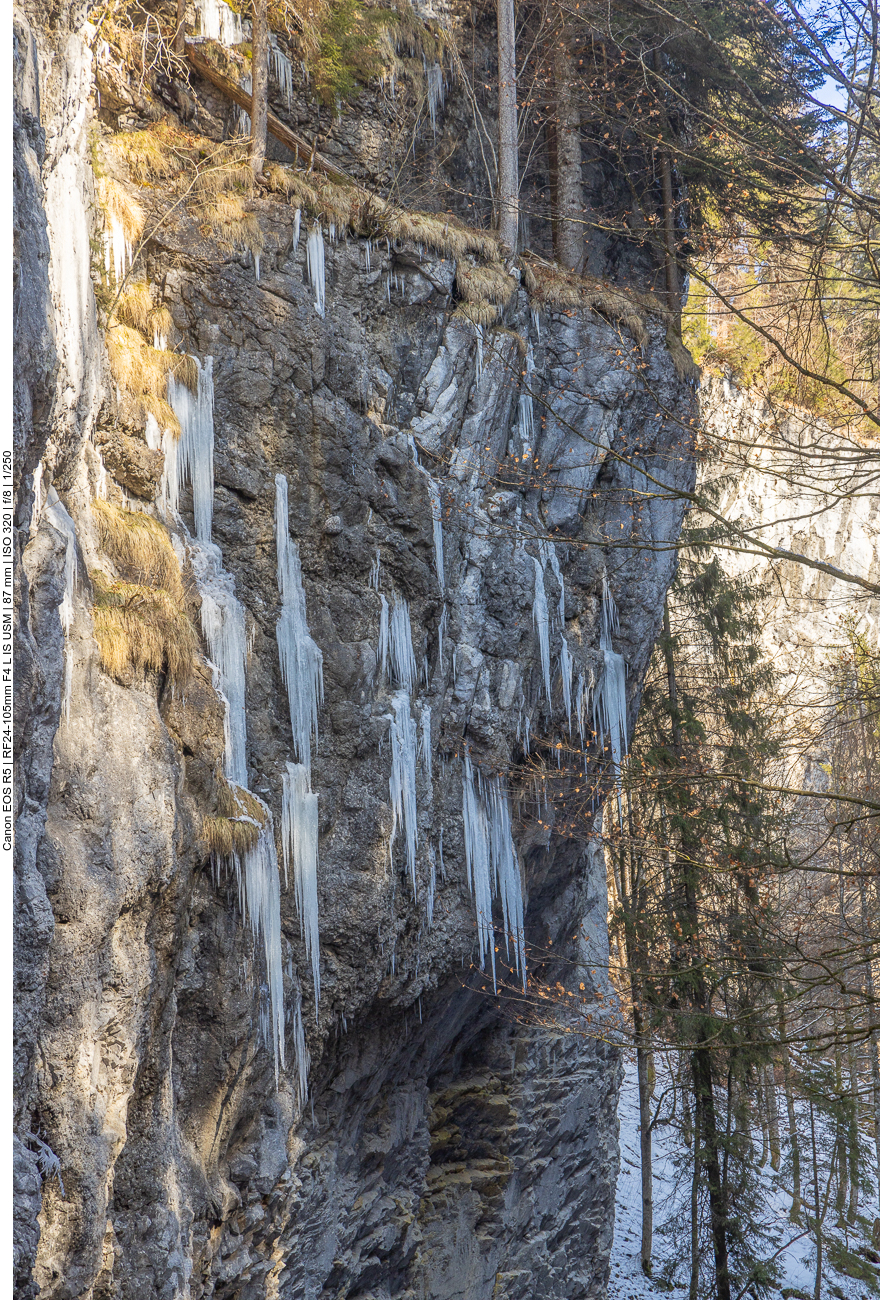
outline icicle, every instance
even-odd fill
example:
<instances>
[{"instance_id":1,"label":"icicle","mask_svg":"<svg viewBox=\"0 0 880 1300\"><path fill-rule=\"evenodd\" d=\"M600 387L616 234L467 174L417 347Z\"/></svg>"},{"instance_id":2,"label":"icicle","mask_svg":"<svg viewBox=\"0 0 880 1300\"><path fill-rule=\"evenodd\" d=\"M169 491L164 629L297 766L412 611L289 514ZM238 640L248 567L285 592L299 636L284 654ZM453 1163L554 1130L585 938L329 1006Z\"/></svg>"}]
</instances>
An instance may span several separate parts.
<instances>
[{"instance_id":1,"label":"icicle","mask_svg":"<svg viewBox=\"0 0 880 1300\"><path fill-rule=\"evenodd\" d=\"M485 959L488 951L494 990L496 986L494 947L494 932L492 923L491 866L491 850L489 828L485 810L474 781L474 775L469 753L465 753L463 764L462 786L463 794L463 823L468 884L475 902L481 967L485 970Z\"/></svg>"},{"instance_id":2,"label":"icicle","mask_svg":"<svg viewBox=\"0 0 880 1300\"><path fill-rule=\"evenodd\" d=\"M296 995L293 1003L292 1014L292 1036L293 1040L298 1097L300 1108L304 1107L308 1094L308 1078L311 1062L305 1039L302 1016L302 995L301 990L297 984ZM312 1119L314 1124L314 1111L312 1111Z\"/></svg>"},{"instance_id":3,"label":"icicle","mask_svg":"<svg viewBox=\"0 0 880 1300\"><path fill-rule=\"evenodd\" d=\"M537 558L533 557L535 576L533 608L533 622L538 635L542 671L547 702L551 704L550 659L549 636L549 618L542 563Z\"/></svg>"},{"instance_id":4,"label":"icicle","mask_svg":"<svg viewBox=\"0 0 880 1300\"><path fill-rule=\"evenodd\" d=\"M297 250L300 236L301 226L301 211L298 207L294 212L293 229L293 236L292 253L295 254Z\"/></svg>"},{"instance_id":5,"label":"icicle","mask_svg":"<svg viewBox=\"0 0 880 1300\"><path fill-rule=\"evenodd\" d=\"M428 68L426 67L427 90L429 113L433 135L436 140L436 121L438 108L442 108L445 96L445 88L441 65L436 61Z\"/></svg>"},{"instance_id":6,"label":"icicle","mask_svg":"<svg viewBox=\"0 0 880 1300\"><path fill-rule=\"evenodd\" d=\"M530 716L526 715L524 719L523 738L524 755L530 756Z\"/></svg>"},{"instance_id":7,"label":"icicle","mask_svg":"<svg viewBox=\"0 0 880 1300\"><path fill-rule=\"evenodd\" d=\"M105 254L104 258L105 270L109 277L112 262L115 283L119 285L124 277L127 269L131 265L133 249L130 242L126 237L123 225L113 213L105 213L105 220L108 228L103 237Z\"/></svg>"},{"instance_id":8,"label":"icicle","mask_svg":"<svg viewBox=\"0 0 880 1300\"><path fill-rule=\"evenodd\" d=\"M563 632L561 639L561 644L559 666L562 684L563 698L567 719L568 730L571 731L572 691L573 664L567 640Z\"/></svg>"},{"instance_id":9,"label":"icicle","mask_svg":"<svg viewBox=\"0 0 880 1300\"><path fill-rule=\"evenodd\" d=\"M196 7L199 17L201 35L209 39L217 41L226 46L232 46L244 43L244 31L241 17L222 0L196 0Z\"/></svg>"},{"instance_id":10,"label":"icicle","mask_svg":"<svg viewBox=\"0 0 880 1300\"><path fill-rule=\"evenodd\" d=\"M416 774L415 770L417 743L415 726L411 717L409 692L403 689L396 692L392 700L393 716L391 726L392 768L389 784L393 814L393 820L389 843L390 853L398 826L405 829L407 857L414 897L417 893L416 864L416 852L418 840L416 797Z\"/></svg>"},{"instance_id":11,"label":"icicle","mask_svg":"<svg viewBox=\"0 0 880 1300\"><path fill-rule=\"evenodd\" d=\"M368 274L371 269L371 244L370 239L366 240L364 246L365 266L365 270Z\"/></svg>"},{"instance_id":12,"label":"icicle","mask_svg":"<svg viewBox=\"0 0 880 1300\"><path fill-rule=\"evenodd\" d=\"M65 541L64 574L64 589L58 612L65 641L64 658L64 677L61 708L61 717L64 722L69 721L72 693L73 652L69 642L69 637L73 622L75 593L78 570L76 547L76 530L73 520L61 501L54 487L49 487L43 514Z\"/></svg>"},{"instance_id":13,"label":"icicle","mask_svg":"<svg viewBox=\"0 0 880 1300\"><path fill-rule=\"evenodd\" d=\"M512 835L507 787L501 776L489 780L486 784L488 792L488 821L492 863L497 892L501 897L506 949L509 958L509 938L513 935L516 967L522 978L524 991L526 986L526 974L524 932L524 914L520 871Z\"/></svg>"},{"instance_id":14,"label":"icicle","mask_svg":"<svg viewBox=\"0 0 880 1300\"><path fill-rule=\"evenodd\" d=\"M307 956L311 963L314 987L316 1020L320 995L320 970L317 877L318 837L318 795L310 791L310 775L305 765L287 762L282 785L282 838L283 858L286 876L292 862L296 903Z\"/></svg>"},{"instance_id":15,"label":"icicle","mask_svg":"<svg viewBox=\"0 0 880 1300\"><path fill-rule=\"evenodd\" d=\"M296 756L310 771L312 735L317 741L318 727L318 709L323 700L323 656L309 632L298 548L290 539L288 524L288 486L286 477L278 473L275 480L276 487L275 518L279 589L282 597L282 607L276 628L276 632L282 676L288 696L291 726Z\"/></svg>"},{"instance_id":16,"label":"icicle","mask_svg":"<svg viewBox=\"0 0 880 1300\"><path fill-rule=\"evenodd\" d=\"M381 603L378 657L383 674L395 687L403 689L411 696L415 688L417 677L417 667L413 650L408 604L405 599L395 595L390 617L387 600L380 594Z\"/></svg>"},{"instance_id":17,"label":"icicle","mask_svg":"<svg viewBox=\"0 0 880 1300\"><path fill-rule=\"evenodd\" d=\"M621 796L621 763L627 747L626 724L626 688L625 683L626 667L622 656L613 650L612 635L617 629L617 610L606 579L608 575L603 575L602 611L600 638L600 648L603 658L603 670L595 689L593 703L593 717L599 748L604 751L606 744L610 745L613 770L619 805Z\"/></svg>"},{"instance_id":18,"label":"icicle","mask_svg":"<svg viewBox=\"0 0 880 1300\"><path fill-rule=\"evenodd\" d=\"M309 232L307 243L307 268L310 281L315 292L315 308L322 320L325 315L325 246L320 224L316 223Z\"/></svg>"},{"instance_id":19,"label":"icicle","mask_svg":"<svg viewBox=\"0 0 880 1300\"><path fill-rule=\"evenodd\" d=\"M31 514L29 526L29 536L34 534L39 524L43 509L42 484L44 468L41 461L32 473L32 487L33 497Z\"/></svg>"},{"instance_id":20,"label":"icicle","mask_svg":"<svg viewBox=\"0 0 880 1300\"><path fill-rule=\"evenodd\" d=\"M474 325L476 337L476 381L478 384L482 376L484 360L483 356L484 334L483 326L479 324Z\"/></svg>"},{"instance_id":21,"label":"icicle","mask_svg":"<svg viewBox=\"0 0 880 1300\"><path fill-rule=\"evenodd\" d=\"M432 748L431 725L431 706L424 703L421 710L420 724L421 730L421 747L422 759L429 792L429 798L432 798Z\"/></svg>"},{"instance_id":22,"label":"icicle","mask_svg":"<svg viewBox=\"0 0 880 1300\"><path fill-rule=\"evenodd\" d=\"M542 551L546 557L559 587L558 614L559 627L564 630L565 624L565 589L563 576L554 544L546 541L542 546Z\"/></svg>"},{"instance_id":23,"label":"icicle","mask_svg":"<svg viewBox=\"0 0 880 1300\"><path fill-rule=\"evenodd\" d=\"M443 642L446 632L448 624L448 609L444 601L438 628L438 664L441 674L443 673Z\"/></svg>"},{"instance_id":24,"label":"icicle","mask_svg":"<svg viewBox=\"0 0 880 1300\"><path fill-rule=\"evenodd\" d=\"M371 562L370 577L370 585L374 590L378 592L381 578L381 551L377 549L375 559Z\"/></svg>"},{"instance_id":25,"label":"icicle","mask_svg":"<svg viewBox=\"0 0 880 1300\"><path fill-rule=\"evenodd\" d=\"M243 881L244 902L254 939L262 938L271 1008L271 1032L274 1050L276 1083L281 1069L285 1064L284 1041L284 1021L279 876L273 825L269 809L263 804L266 821L257 844L244 853L243 871L237 855L232 856L238 878L240 895Z\"/></svg>"},{"instance_id":26,"label":"icicle","mask_svg":"<svg viewBox=\"0 0 880 1300\"><path fill-rule=\"evenodd\" d=\"M525 373L523 379L523 384L518 401L519 433L522 444L522 451L523 459L530 458L535 435L534 426L534 411L532 391L534 368L534 358L531 341L527 346Z\"/></svg>"},{"instance_id":27,"label":"icicle","mask_svg":"<svg viewBox=\"0 0 880 1300\"><path fill-rule=\"evenodd\" d=\"M233 578L223 568L221 551L213 543L190 545L190 558L201 597L201 621L211 660L216 672L215 686L226 701L225 730L225 772L228 779L243 787L247 787L245 687L246 633L244 608L236 597Z\"/></svg>"},{"instance_id":28,"label":"icicle","mask_svg":"<svg viewBox=\"0 0 880 1300\"><path fill-rule=\"evenodd\" d=\"M273 33L269 33L269 60L271 71L286 102L288 109L290 108L293 88L292 81L292 65L286 54L281 50Z\"/></svg>"},{"instance_id":29,"label":"icicle","mask_svg":"<svg viewBox=\"0 0 880 1300\"><path fill-rule=\"evenodd\" d=\"M536 308L532 307L530 313L532 322L535 328L537 341L540 343L540 316L539 312Z\"/></svg>"},{"instance_id":30,"label":"icicle","mask_svg":"<svg viewBox=\"0 0 880 1300\"><path fill-rule=\"evenodd\" d=\"M169 509L176 511L178 507L179 490L184 478L189 478L192 489L195 532L199 541L210 544L211 536L214 483L213 466L214 433L213 422L213 357L207 356L203 365L194 357L198 375L197 395L193 395L189 388L168 374L168 400L180 424L181 435L170 464L166 450L167 493Z\"/></svg>"}]
</instances>

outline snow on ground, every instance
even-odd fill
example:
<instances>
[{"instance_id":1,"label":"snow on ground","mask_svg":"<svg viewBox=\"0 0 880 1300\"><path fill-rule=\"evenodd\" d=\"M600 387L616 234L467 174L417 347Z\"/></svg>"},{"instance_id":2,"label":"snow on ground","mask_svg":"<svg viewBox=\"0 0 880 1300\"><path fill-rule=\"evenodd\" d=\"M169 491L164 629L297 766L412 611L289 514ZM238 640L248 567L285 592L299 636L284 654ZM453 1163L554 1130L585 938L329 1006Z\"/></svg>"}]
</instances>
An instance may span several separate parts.
<instances>
[{"instance_id":1,"label":"snow on ground","mask_svg":"<svg viewBox=\"0 0 880 1300\"><path fill-rule=\"evenodd\" d=\"M681 1186L676 1170L679 1138L677 1130L668 1125L653 1131L654 1266L655 1282L645 1277L640 1266L641 1192L638 1097L635 1059L626 1059L618 1110L620 1126L620 1162L608 1300L654 1300L661 1295L671 1300L686 1300L689 1239L687 1219L687 1189ZM860 1193L860 1211L863 1218L847 1233L836 1225L833 1204L825 1219L826 1248L821 1300L872 1300L880 1294L880 1268L872 1267L860 1250L871 1247L871 1225L877 1210L876 1184ZM776 1295L788 1293L786 1300L812 1300L815 1276L815 1245L810 1235L801 1236L802 1229L788 1222L791 1197L768 1164L761 1172L766 1210L766 1226L780 1252L777 1259L781 1281ZM855 1267L865 1274L860 1278L852 1277L830 1265L829 1248L847 1247L855 1256ZM677 1219L681 1225L666 1233L663 1226L671 1227ZM809 1175L805 1161L804 1180ZM807 1129L804 1114L802 1132Z\"/></svg>"}]
</instances>

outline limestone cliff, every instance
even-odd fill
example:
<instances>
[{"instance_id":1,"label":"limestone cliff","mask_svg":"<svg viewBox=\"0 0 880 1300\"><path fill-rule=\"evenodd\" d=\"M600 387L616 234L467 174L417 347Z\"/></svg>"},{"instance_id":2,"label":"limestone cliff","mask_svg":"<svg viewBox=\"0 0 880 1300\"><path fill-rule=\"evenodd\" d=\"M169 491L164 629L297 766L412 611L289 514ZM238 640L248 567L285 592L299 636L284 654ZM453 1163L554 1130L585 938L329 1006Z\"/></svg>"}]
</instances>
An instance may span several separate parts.
<instances>
[{"instance_id":1,"label":"limestone cliff","mask_svg":"<svg viewBox=\"0 0 880 1300\"><path fill-rule=\"evenodd\" d=\"M33 13L15 25L18 542L16 968L16 1285L19 1296L82 1297L601 1297L606 1282L616 1174L617 1056L586 1023L606 1002L604 864L583 837L570 837L532 779L583 723L593 775L591 696L607 668L602 641L603 580L620 616L612 648L625 659L627 724L631 727L671 572L681 503L645 491L647 473L687 490L694 480L687 427L691 396L665 348L666 322L648 314L642 342L599 314L536 305L517 276L499 327L483 332L454 311L459 265L411 241L326 240L326 306L320 316L290 204L270 195L254 205L263 241L258 281L250 254L222 254L186 223L158 228L143 254L182 351L213 381L213 542L246 613L246 785L272 815L280 858L283 780L295 753L275 633L282 610L276 555L276 475L288 480L290 537L299 549L308 629L323 658L324 696L311 758L311 789L318 795L319 1002L291 883L281 874L279 946L285 1063L277 1075L270 1020L277 1009L250 898L244 912L231 862L211 861L204 820L217 815L230 709L205 641L183 686L166 669L110 671L95 635L100 583L117 580L93 501L166 521L182 566L181 615L204 630L206 538L198 545L190 491L162 511L160 451L146 443L110 376L92 283L100 232L94 200L93 66L79 19ZM506 955L499 901L490 937L503 990L493 997L462 817L467 760L484 804L498 788L511 818L529 978L584 989L580 1015L560 1012L553 1033L531 1014ZM422 747L407 771L412 804L394 806L395 724L403 678L380 655L383 604L407 612L415 670L405 700Z\"/></svg>"}]
</instances>

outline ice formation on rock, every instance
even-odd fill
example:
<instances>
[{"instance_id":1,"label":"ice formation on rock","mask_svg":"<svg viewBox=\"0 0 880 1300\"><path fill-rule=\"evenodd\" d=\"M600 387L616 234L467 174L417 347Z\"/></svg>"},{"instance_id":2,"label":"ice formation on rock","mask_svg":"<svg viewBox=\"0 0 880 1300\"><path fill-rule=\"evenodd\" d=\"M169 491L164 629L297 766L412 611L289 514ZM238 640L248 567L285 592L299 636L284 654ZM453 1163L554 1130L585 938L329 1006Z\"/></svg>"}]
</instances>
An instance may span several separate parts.
<instances>
[{"instance_id":1,"label":"ice formation on rock","mask_svg":"<svg viewBox=\"0 0 880 1300\"><path fill-rule=\"evenodd\" d=\"M445 97L445 86L441 64L435 61L429 66L425 65L429 114L433 135L436 139L437 127L437 111L443 106Z\"/></svg>"},{"instance_id":2,"label":"ice formation on rock","mask_svg":"<svg viewBox=\"0 0 880 1300\"><path fill-rule=\"evenodd\" d=\"M299 554L296 545L290 539L288 521L288 483L283 473L276 476L275 518L278 584L282 599L282 607L276 629L282 677L288 696L291 727L296 758L310 771L312 738L318 739L318 709L323 700L323 655L309 633Z\"/></svg>"},{"instance_id":3,"label":"ice formation on rock","mask_svg":"<svg viewBox=\"0 0 880 1300\"><path fill-rule=\"evenodd\" d=\"M544 579L544 572L542 560L532 556L535 578L532 616L538 637L542 672L547 703L551 704L550 653L549 630L549 614Z\"/></svg>"},{"instance_id":4,"label":"ice formation on rock","mask_svg":"<svg viewBox=\"0 0 880 1300\"><path fill-rule=\"evenodd\" d=\"M270 70L289 109L291 102L293 89L292 80L292 65L290 60L278 44L275 35L270 32L269 37L269 64Z\"/></svg>"},{"instance_id":5,"label":"ice formation on rock","mask_svg":"<svg viewBox=\"0 0 880 1300\"><path fill-rule=\"evenodd\" d=\"M283 778L282 799L282 847L286 879L292 865L296 903L306 952L311 965L314 985L316 1019L320 994L320 947L317 883L318 837L318 795L310 791L310 774L305 765L287 762Z\"/></svg>"},{"instance_id":6,"label":"ice formation on rock","mask_svg":"<svg viewBox=\"0 0 880 1300\"><path fill-rule=\"evenodd\" d=\"M105 220L108 228L103 234L105 271L109 277L112 264L115 283L120 284L132 262L133 251L131 243L126 237L123 225L113 213L105 213Z\"/></svg>"},{"instance_id":7,"label":"ice formation on rock","mask_svg":"<svg viewBox=\"0 0 880 1300\"><path fill-rule=\"evenodd\" d=\"M216 674L215 685L225 701L225 755L224 766L227 779L243 787L247 788L247 741L245 699L246 632L245 609L237 599L233 577L223 568L221 549L212 543L195 543L190 545L189 555L201 598L201 620L210 658Z\"/></svg>"},{"instance_id":8,"label":"ice formation on rock","mask_svg":"<svg viewBox=\"0 0 880 1300\"><path fill-rule=\"evenodd\" d=\"M531 451L534 441L534 410L532 392L534 369L534 357L531 340L527 346L525 371L518 403L518 420L523 459L531 456Z\"/></svg>"},{"instance_id":9,"label":"ice formation on rock","mask_svg":"<svg viewBox=\"0 0 880 1300\"><path fill-rule=\"evenodd\" d=\"M61 717L65 722L69 720L72 690L73 653L68 640L73 621L75 589L78 569L76 547L76 532L73 520L61 501L54 487L49 487L43 515L64 539L65 543L63 596L58 610L65 641L64 665L65 663L61 711Z\"/></svg>"},{"instance_id":10,"label":"ice formation on rock","mask_svg":"<svg viewBox=\"0 0 880 1300\"><path fill-rule=\"evenodd\" d=\"M247 647L245 611L236 596L233 578L223 568L221 551L214 543L195 542L189 544L189 557L201 597L201 621L215 677L215 687L225 704L224 733L225 744L224 769L227 780L235 786L247 789L247 736L245 702L245 674ZM284 1062L284 1011L282 970L279 873L271 812L263 803L264 821L257 844L242 855L232 854L230 861L235 871L242 911L248 917L255 940L262 937L270 1006L270 1027L274 1050L276 1077Z\"/></svg>"},{"instance_id":11,"label":"ice formation on rock","mask_svg":"<svg viewBox=\"0 0 880 1300\"><path fill-rule=\"evenodd\" d=\"M603 581L600 640L600 649L603 659L603 668L595 689L593 701L593 719L600 751L610 746L612 764L619 801L621 763L627 747L626 722L626 668L623 656L614 651L612 638L618 627L616 607L605 575Z\"/></svg>"},{"instance_id":12,"label":"ice formation on rock","mask_svg":"<svg viewBox=\"0 0 880 1300\"><path fill-rule=\"evenodd\" d=\"M241 45L245 39L244 27L240 15L222 0L196 0L196 8L199 18L201 36L217 41L226 46Z\"/></svg>"},{"instance_id":13,"label":"ice formation on rock","mask_svg":"<svg viewBox=\"0 0 880 1300\"><path fill-rule=\"evenodd\" d=\"M325 315L325 248L322 230L320 224L316 223L309 232L307 240L307 269L310 282L315 292L315 308L322 320Z\"/></svg>"},{"instance_id":14,"label":"ice formation on rock","mask_svg":"<svg viewBox=\"0 0 880 1300\"><path fill-rule=\"evenodd\" d=\"M475 777L469 753L465 753L462 770L464 840L468 881L475 903L481 965L485 968L485 957L489 953L493 987L496 982L494 932L492 917L492 893L501 900L506 945L513 936L515 963L525 987L526 977L524 934L524 914L520 871L512 835L506 784L501 776L485 781L478 770Z\"/></svg>"},{"instance_id":15,"label":"ice formation on rock","mask_svg":"<svg viewBox=\"0 0 880 1300\"><path fill-rule=\"evenodd\" d=\"M389 843L389 852L391 852L398 827L405 832L406 853L414 897L417 893L416 856L418 841L416 790L416 770L417 734L410 707L410 693L403 688L394 694L392 701L393 712L390 731L392 754L392 764L389 786L393 817Z\"/></svg>"},{"instance_id":16,"label":"ice formation on rock","mask_svg":"<svg viewBox=\"0 0 880 1300\"><path fill-rule=\"evenodd\" d=\"M232 859L238 882L240 905L248 917L255 942L262 940L270 1005L270 1029L274 1052L276 1080L285 1063L285 1027L282 964L279 873L271 813L263 804L266 823L255 846L244 853L242 863L234 853Z\"/></svg>"},{"instance_id":17,"label":"ice formation on rock","mask_svg":"<svg viewBox=\"0 0 880 1300\"><path fill-rule=\"evenodd\" d=\"M386 598L380 595L381 606L378 657L383 674L395 686L406 691L409 697L413 693L417 676L417 669L413 648L408 602L395 594L390 614Z\"/></svg>"},{"instance_id":18,"label":"ice formation on rock","mask_svg":"<svg viewBox=\"0 0 880 1300\"><path fill-rule=\"evenodd\" d=\"M180 424L181 434L170 463L166 463L168 507L177 512L180 487L185 479L189 480L192 490L195 533L200 542L211 543L214 482L213 463L214 437L213 414L214 393L213 382L213 357L207 356L203 364L194 358L198 375L197 391L194 395L187 386L170 375L168 379L168 400ZM163 445L170 446L169 438L163 440Z\"/></svg>"}]
</instances>

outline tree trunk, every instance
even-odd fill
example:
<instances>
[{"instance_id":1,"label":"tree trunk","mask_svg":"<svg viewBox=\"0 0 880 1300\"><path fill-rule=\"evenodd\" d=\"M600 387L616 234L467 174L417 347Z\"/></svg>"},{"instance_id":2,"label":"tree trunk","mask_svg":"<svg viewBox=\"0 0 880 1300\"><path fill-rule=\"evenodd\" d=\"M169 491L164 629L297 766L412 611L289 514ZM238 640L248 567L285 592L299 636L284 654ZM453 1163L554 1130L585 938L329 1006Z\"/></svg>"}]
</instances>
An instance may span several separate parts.
<instances>
[{"instance_id":1,"label":"tree trunk","mask_svg":"<svg viewBox=\"0 0 880 1300\"><path fill-rule=\"evenodd\" d=\"M761 1128L762 1146L758 1168L764 1168L767 1163L769 1152L769 1131L767 1109L767 1101L763 1081L763 1072L759 1070L755 1080L757 1110Z\"/></svg>"},{"instance_id":2,"label":"tree trunk","mask_svg":"<svg viewBox=\"0 0 880 1300\"><path fill-rule=\"evenodd\" d=\"M717 1300L731 1300L727 1233L727 1208L722 1186L718 1132L714 1101L712 1058L708 1048L700 1047L693 1052L692 1063L695 1090L700 1103L702 1162L706 1172L710 1207L710 1221L715 1269L715 1279Z\"/></svg>"},{"instance_id":3,"label":"tree trunk","mask_svg":"<svg viewBox=\"0 0 880 1300\"><path fill-rule=\"evenodd\" d=\"M574 65L563 29L555 40L553 59L553 73L555 90L557 175L555 226L556 258L564 268L581 273L584 261L584 242L581 131L580 115L575 92Z\"/></svg>"},{"instance_id":4,"label":"tree trunk","mask_svg":"<svg viewBox=\"0 0 880 1300\"><path fill-rule=\"evenodd\" d=\"M868 1044L870 1053L871 1073L873 1124L876 1159L876 1168L878 1172L878 1204L880 1204L880 1057L877 1052L880 1045L880 1035L876 1028L872 1028ZM868 910L865 879L863 874L859 881L860 895L860 904L863 936L867 940L871 933ZM866 1005L873 1008L875 1004L875 986L872 963L868 960L865 964Z\"/></svg>"},{"instance_id":5,"label":"tree trunk","mask_svg":"<svg viewBox=\"0 0 880 1300\"><path fill-rule=\"evenodd\" d=\"M266 155L268 99L268 29L267 0L253 0L252 69L251 132L250 157L254 175L259 176L262 172Z\"/></svg>"},{"instance_id":6,"label":"tree trunk","mask_svg":"<svg viewBox=\"0 0 880 1300\"><path fill-rule=\"evenodd\" d=\"M644 1273L650 1277L653 1239L653 1194L651 1104L653 1088L653 1066L650 1052L641 1044L637 1049L637 1060L640 1126L640 1151L642 1214L640 1260ZM635 1030L641 1038L641 1015L639 1015Z\"/></svg>"},{"instance_id":7,"label":"tree trunk","mask_svg":"<svg viewBox=\"0 0 880 1300\"><path fill-rule=\"evenodd\" d=\"M695 1098L694 1123L693 1162L690 1195L690 1272L688 1300L698 1300L699 1282L699 1183L701 1170L700 1143L699 1133L700 1127L700 1100L698 1094Z\"/></svg>"},{"instance_id":8,"label":"tree trunk","mask_svg":"<svg viewBox=\"0 0 880 1300\"><path fill-rule=\"evenodd\" d=\"M849 1099L850 1111L847 1128L847 1140L849 1163L849 1199L847 1209L847 1221L851 1224L855 1224L859 1205L859 1132L858 1128L859 1106L859 1095L858 1072L855 1045L851 1034L852 1026L848 1012L846 1016L847 1042L847 1062L850 1098Z\"/></svg>"},{"instance_id":9,"label":"tree trunk","mask_svg":"<svg viewBox=\"0 0 880 1300\"><path fill-rule=\"evenodd\" d=\"M513 0L497 0L498 64L499 86L498 121L499 142L498 155L498 228L500 241L512 255L517 252L518 216L518 143L515 20Z\"/></svg>"},{"instance_id":10,"label":"tree trunk","mask_svg":"<svg viewBox=\"0 0 880 1300\"><path fill-rule=\"evenodd\" d=\"M823 1256L822 1212L820 1205L818 1174L818 1156L816 1142L815 1120L813 1103L811 1098L810 1103L810 1127L812 1151L813 1181L813 1187L815 1210L815 1232L817 1253L814 1289L814 1300L821 1300L821 1291Z\"/></svg>"},{"instance_id":11,"label":"tree trunk","mask_svg":"<svg viewBox=\"0 0 880 1300\"><path fill-rule=\"evenodd\" d=\"M780 995L778 1005L779 1033L788 1124L789 1141L792 1169L792 1204L790 1212L791 1222L797 1222L800 1217L802 1200L801 1185L800 1148L793 1094L791 1065L787 1034L787 1027L783 1000Z\"/></svg>"},{"instance_id":12,"label":"tree trunk","mask_svg":"<svg viewBox=\"0 0 880 1300\"><path fill-rule=\"evenodd\" d=\"M657 152L661 180L663 213L664 255L667 300L669 309L678 324L678 333L681 328L681 305L675 232L675 209L672 176L672 165L669 150L661 144ZM662 69L662 61L659 49L655 49L653 55L654 72L660 76Z\"/></svg>"},{"instance_id":13,"label":"tree trunk","mask_svg":"<svg viewBox=\"0 0 880 1300\"><path fill-rule=\"evenodd\" d=\"M176 15L176 24L173 48L175 53L181 55L185 55L185 28L186 0L177 0Z\"/></svg>"},{"instance_id":14,"label":"tree trunk","mask_svg":"<svg viewBox=\"0 0 880 1300\"><path fill-rule=\"evenodd\" d=\"M776 1085L774 1066L771 1062L765 1067L764 1076L764 1084L769 1134L770 1156L771 1166L774 1171L778 1171L781 1163L779 1120Z\"/></svg>"}]
</instances>

